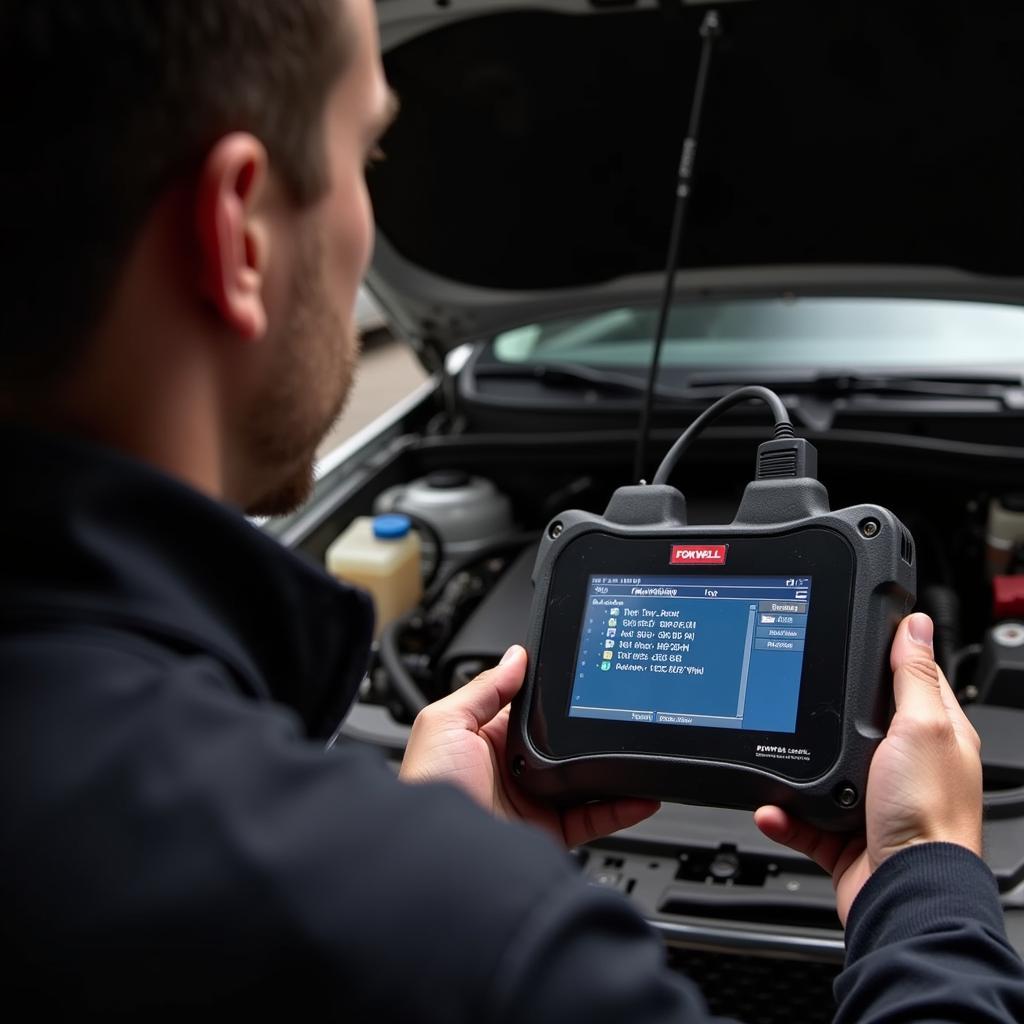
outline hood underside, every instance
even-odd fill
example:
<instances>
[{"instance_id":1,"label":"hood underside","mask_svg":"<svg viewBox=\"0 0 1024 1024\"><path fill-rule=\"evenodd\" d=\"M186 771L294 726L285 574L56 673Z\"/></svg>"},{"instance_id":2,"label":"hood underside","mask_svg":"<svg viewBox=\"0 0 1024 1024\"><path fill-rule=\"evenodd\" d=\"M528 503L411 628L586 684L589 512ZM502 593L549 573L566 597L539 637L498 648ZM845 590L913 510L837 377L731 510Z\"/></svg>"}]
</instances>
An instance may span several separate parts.
<instances>
[{"instance_id":1,"label":"hood underside","mask_svg":"<svg viewBox=\"0 0 1024 1024\"><path fill-rule=\"evenodd\" d=\"M968 0L940 4L857 0L750 0L718 4L724 28L712 61L690 208L681 250L680 294L852 291L1024 300L1024 61L1024 5ZM387 74L402 103L402 114L383 143L388 159L369 176L380 234L370 284L407 334L447 349L465 338L558 310L656 295L665 261L679 158L693 96L705 4L619 5L571 1L526 7L490 2L383 0L378 6Z\"/></svg>"}]
</instances>

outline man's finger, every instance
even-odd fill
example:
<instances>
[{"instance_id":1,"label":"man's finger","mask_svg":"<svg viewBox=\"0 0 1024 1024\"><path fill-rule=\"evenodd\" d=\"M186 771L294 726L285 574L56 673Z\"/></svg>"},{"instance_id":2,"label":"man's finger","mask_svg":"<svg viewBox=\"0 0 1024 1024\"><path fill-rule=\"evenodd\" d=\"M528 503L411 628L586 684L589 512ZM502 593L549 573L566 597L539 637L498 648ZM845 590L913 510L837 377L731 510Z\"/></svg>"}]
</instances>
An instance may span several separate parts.
<instances>
[{"instance_id":1,"label":"man's finger","mask_svg":"<svg viewBox=\"0 0 1024 1024\"><path fill-rule=\"evenodd\" d=\"M935 662L931 643L933 631L931 620L925 615L917 613L902 620L892 646L891 659L894 676L894 697L897 710L920 722L933 720L948 722L948 714L942 695L942 673Z\"/></svg>"},{"instance_id":2,"label":"man's finger","mask_svg":"<svg viewBox=\"0 0 1024 1024\"><path fill-rule=\"evenodd\" d=\"M522 686L526 669L526 652L521 646L515 645L506 652L498 666L484 672L453 693L427 708L424 713L433 719L454 717L466 728L476 731L488 724L513 698Z\"/></svg>"},{"instance_id":3,"label":"man's finger","mask_svg":"<svg viewBox=\"0 0 1024 1024\"><path fill-rule=\"evenodd\" d=\"M631 826L649 817L659 809L660 805L657 801L640 799L622 799L610 801L585 804L562 811L562 823L564 839L566 846L573 847Z\"/></svg>"},{"instance_id":4,"label":"man's finger","mask_svg":"<svg viewBox=\"0 0 1024 1024\"><path fill-rule=\"evenodd\" d=\"M904 618L900 623L893 641L890 660L893 673L902 665L910 661L933 657L933 643L934 627L931 619L923 613L914 613Z\"/></svg>"},{"instance_id":5,"label":"man's finger","mask_svg":"<svg viewBox=\"0 0 1024 1024\"><path fill-rule=\"evenodd\" d=\"M755 811L755 822L764 835L776 842L808 857L831 875L834 871L841 853L846 842L845 838L833 833L829 833L796 819L777 806L764 806Z\"/></svg>"},{"instance_id":6,"label":"man's finger","mask_svg":"<svg viewBox=\"0 0 1024 1024\"><path fill-rule=\"evenodd\" d=\"M911 712L917 718L937 716L939 704L958 736L978 749L981 745L978 737L940 668L933 661L932 637L933 629L931 621L927 616L917 613L904 620L896 634L892 650L892 660L897 706Z\"/></svg>"}]
</instances>

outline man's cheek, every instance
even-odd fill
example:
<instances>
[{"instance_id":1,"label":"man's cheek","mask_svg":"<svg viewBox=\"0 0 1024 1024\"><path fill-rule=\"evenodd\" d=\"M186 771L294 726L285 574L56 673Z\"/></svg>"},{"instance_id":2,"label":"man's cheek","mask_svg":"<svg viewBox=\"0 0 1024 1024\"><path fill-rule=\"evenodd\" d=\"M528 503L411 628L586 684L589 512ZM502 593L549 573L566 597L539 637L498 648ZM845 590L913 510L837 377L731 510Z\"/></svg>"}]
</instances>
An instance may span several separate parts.
<instances>
[{"instance_id":1,"label":"man's cheek","mask_svg":"<svg viewBox=\"0 0 1024 1024\"><path fill-rule=\"evenodd\" d=\"M342 214L346 222L348 245L347 259L352 267L355 276L361 279L364 275L371 257L374 237L374 223L371 203L363 174L359 173L350 183L346 197L345 208Z\"/></svg>"}]
</instances>

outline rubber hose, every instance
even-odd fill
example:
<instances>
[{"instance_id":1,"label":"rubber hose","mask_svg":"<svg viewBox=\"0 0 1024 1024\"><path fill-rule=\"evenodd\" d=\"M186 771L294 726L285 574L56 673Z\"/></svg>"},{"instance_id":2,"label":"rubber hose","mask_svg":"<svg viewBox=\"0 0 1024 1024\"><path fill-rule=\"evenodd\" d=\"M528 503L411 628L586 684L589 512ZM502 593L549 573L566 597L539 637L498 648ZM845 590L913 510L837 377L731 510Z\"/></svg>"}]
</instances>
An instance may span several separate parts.
<instances>
[{"instance_id":1,"label":"rubber hose","mask_svg":"<svg viewBox=\"0 0 1024 1024\"><path fill-rule=\"evenodd\" d=\"M930 615L934 624L934 648L936 660L943 671L948 673L962 642L960 627L960 600L955 591L949 586L938 584L925 588L920 597L919 609ZM955 680L950 680L951 685L955 685Z\"/></svg>"},{"instance_id":2,"label":"rubber hose","mask_svg":"<svg viewBox=\"0 0 1024 1024\"><path fill-rule=\"evenodd\" d=\"M413 718L429 703L427 698L402 661L398 643L399 634L407 623L409 616L404 616L383 627L380 635L378 647L378 657L387 674L394 693Z\"/></svg>"}]
</instances>

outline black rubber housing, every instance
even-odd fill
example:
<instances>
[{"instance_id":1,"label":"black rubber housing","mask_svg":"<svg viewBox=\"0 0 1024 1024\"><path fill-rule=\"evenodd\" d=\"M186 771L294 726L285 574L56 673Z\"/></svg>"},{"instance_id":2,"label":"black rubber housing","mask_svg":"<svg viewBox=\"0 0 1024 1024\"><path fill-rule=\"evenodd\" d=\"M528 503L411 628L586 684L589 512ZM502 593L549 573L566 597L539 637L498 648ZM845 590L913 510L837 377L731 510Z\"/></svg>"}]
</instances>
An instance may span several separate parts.
<instances>
[{"instance_id":1,"label":"black rubber housing","mask_svg":"<svg viewBox=\"0 0 1024 1024\"><path fill-rule=\"evenodd\" d=\"M527 645L530 662L526 682L513 704L507 756L514 778L529 793L563 804L617 796L641 796L676 802L749 809L768 803L780 805L803 820L837 832L861 827L869 761L886 730L892 712L889 651L899 620L914 607L916 581L913 541L903 524L888 510L867 504L831 512L823 484L807 477L749 483L734 522L724 526L687 526L683 494L668 485L622 487L615 492L603 516L576 510L563 512L549 523L533 569L534 594ZM559 560L575 542L591 534L627 540L687 542L741 542L748 551L758 539L787 537L792 545L824 530L842 539L852 554L848 604L844 604L844 621L827 624L846 655L841 680L815 680L815 687L832 687L828 714L840 714L836 757L812 779L787 778L780 771L729 760L728 756L686 756L666 754L654 726L648 734L634 728L620 750L609 750L607 743L593 750L565 752L550 736L551 707L567 706L572 677L551 679L538 669L555 645L566 646L566 635L555 635L548 623L558 621L558 607L576 598L553 589ZM805 663L801 694L814 667ZM699 727L702 734L727 731Z\"/></svg>"}]
</instances>

